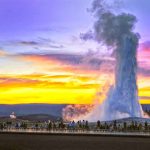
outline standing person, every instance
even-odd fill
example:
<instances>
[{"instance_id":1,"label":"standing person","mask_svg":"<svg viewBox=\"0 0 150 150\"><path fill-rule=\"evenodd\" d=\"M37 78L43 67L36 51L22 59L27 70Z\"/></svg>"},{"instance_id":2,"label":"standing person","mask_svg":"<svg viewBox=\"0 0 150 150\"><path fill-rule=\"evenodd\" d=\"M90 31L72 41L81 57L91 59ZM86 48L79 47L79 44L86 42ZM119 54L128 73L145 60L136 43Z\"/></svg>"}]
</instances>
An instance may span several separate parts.
<instances>
[{"instance_id":1,"label":"standing person","mask_svg":"<svg viewBox=\"0 0 150 150\"><path fill-rule=\"evenodd\" d=\"M89 128L89 124L87 120L85 123L85 129L88 130Z\"/></svg>"},{"instance_id":2,"label":"standing person","mask_svg":"<svg viewBox=\"0 0 150 150\"><path fill-rule=\"evenodd\" d=\"M84 131L85 128L85 120L82 121L82 127Z\"/></svg>"},{"instance_id":3,"label":"standing person","mask_svg":"<svg viewBox=\"0 0 150 150\"><path fill-rule=\"evenodd\" d=\"M49 120L47 129L50 131L52 128L52 122L50 121Z\"/></svg>"},{"instance_id":4,"label":"standing person","mask_svg":"<svg viewBox=\"0 0 150 150\"><path fill-rule=\"evenodd\" d=\"M99 120L97 122L96 128L99 129L100 129L101 124Z\"/></svg>"},{"instance_id":5,"label":"standing person","mask_svg":"<svg viewBox=\"0 0 150 150\"><path fill-rule=\"evenodd\" d=\"M57 128L55 122L53 122L53 130L57 130L55 129Z\"/></svg>"},{"instance_id":6,"label":"standing person","mask_svg":"<svg viewBox=\"0 0 150 150\"><path fill-rule=\"evenodd\" d=\"M75 130L75 121L73 120L71 124L72 128L72 130Z\"/></svg>"}]
</instances>

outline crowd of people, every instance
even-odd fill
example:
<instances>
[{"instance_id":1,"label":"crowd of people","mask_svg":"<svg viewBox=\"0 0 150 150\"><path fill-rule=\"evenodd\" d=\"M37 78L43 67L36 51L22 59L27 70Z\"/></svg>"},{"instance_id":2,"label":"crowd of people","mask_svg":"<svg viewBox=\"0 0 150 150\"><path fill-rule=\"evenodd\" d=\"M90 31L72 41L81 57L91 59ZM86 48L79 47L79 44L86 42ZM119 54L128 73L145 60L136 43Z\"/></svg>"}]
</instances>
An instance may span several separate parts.
<instances>
[{"instance_id":1,"label":"crowd of people","mask_svg":"<svg viewBox=\"0 0 150 150\"><path fill-rule=\"evenodd\" d=\"M68 122L60 121L50 121L50 120L46 122L14 122L8 121L4 122L0 122L0 130L9 130L14 129L18 130L21 129L25 130L26 129L39 130L43 130L52 131L59 130L78 131L112 131L110 132L117 131L124 131L122 132L129 131L143 131L150 132L150 126L148 123L148 122L143 123L139 123L135 121L119 123L116 121L114 121L110 123L97 121L97 123L90 123L87 121L86 120L80 121L75 122L75 121Z\"/></svg>"}]
</instances>

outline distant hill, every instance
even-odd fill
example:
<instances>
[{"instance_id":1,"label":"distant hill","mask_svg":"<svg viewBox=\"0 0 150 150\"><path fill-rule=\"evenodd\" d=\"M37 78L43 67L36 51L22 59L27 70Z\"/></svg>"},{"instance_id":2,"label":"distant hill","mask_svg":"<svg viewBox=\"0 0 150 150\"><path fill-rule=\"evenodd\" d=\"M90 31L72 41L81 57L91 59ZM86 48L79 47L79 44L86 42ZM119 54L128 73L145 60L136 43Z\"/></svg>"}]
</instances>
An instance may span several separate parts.
<instances>
[{"instance_id":1,"label":"distant hill","mask_svg":"<svg viewBox=\"0 0 150 150\"><path fill-rule=\"evenodd\" d=\"M9 116L13 111L18 116L26 115L39 114L47 114L49 115L61 117L62 109L66 106L64 105L59 105L43 104L28 104L22 105L23 104L19 105L0 105L0 116Z\"/></svg>"},{"instance_id":2,"label":"distant hill","mask_svg":"<svg viewBox=\"0 0 150 150\"><path fill-rule=\"evenodd\" d=\"M146 104L144 105L142 105L143 110L149 110L150 112L150 105Z\"/></svg>"},{"instance_id":3,"label":"distant hill","mask_svg":"<svg viewBox=\"0 0 150 150\"><path fill-rule=\"evenodd\" d=\"M17 119L23 120L34 121L42 121L40 122L49 121L47 120L55 121L61 118L57 116L55 116L44 114L33 114L31 115L18 116Z\"/></svg>"},{"instance_id":4,"label":"distant hill","mask_svg":"<svg viewBox=\"0 0 150 150\"><path fill-rule=\"evenodd\" d=\"M54 121L60 120L61 118L62 117L55 116L44 114L33 114L31 115L27 115L19 116L15 119L11 119L9 116L3 117L5 116L1 117L0 116L0 121L7 122L7 121L11 122L24 121L28 121L26 122L30 121L37 122L41 121L39 122L44 122L49 120Z\"/></svg>"},{"instance_id":5,"label":"distant hill","mask_svg":"<svg viewBox=\"0 0 150 150\"><path fill-rule=\"evenodd\" d=\"M133 122L142 123L148 122L150 125L150 118L144 118L132 117L128 117L130 118L117 119L116 122L118 124L124 124L122 123L127 122L129 124ZM113 120L109 121L104 121L103 123L107 122L109 124L113 123L115 121Z\"/></svg>"},{"instance_id":6,"label":"distant hill","mask_svg":"<svg viewBox=\"0 0 150 150\"><path fill-rule=\"evenodd\" d=\"M9 116L13 111L18 116L39 114L45 114L55 116L61 117L62 109L67 105L60 105L44 104L22 104L18 105L0 105L0 116ZM144 111L145 110L150 110L150 105L142 105Z\"/></svg>"}]
</instances>

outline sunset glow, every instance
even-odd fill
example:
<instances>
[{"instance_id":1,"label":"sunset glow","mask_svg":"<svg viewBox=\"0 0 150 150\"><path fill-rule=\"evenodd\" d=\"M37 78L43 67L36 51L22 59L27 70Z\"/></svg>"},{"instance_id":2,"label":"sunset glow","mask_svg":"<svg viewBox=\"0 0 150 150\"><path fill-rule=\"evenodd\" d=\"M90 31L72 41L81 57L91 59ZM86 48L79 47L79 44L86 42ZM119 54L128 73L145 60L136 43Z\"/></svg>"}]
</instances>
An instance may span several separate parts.
<instances>
[{"instance_id":1,"label":"sunset glow","mask_svg":"<svg viewBox=\"0 0 150 150\"><path fill-rule=\"evenodd\" d=\"M37 103L60 104L90 104L96 102L101 103L105 98L100 96L104 88L107 92L114 81L115 58L107 46L104 46L94 40L84 41L80 38L80 34L85 32L92 28L94 21L94 17L86 9L90 7L93 0L74 0L70 1L62 0L43 0L32 1L28 0L12 0L0 0L0 16L1 20L0 33L0 104L22 104ZM150 44L149 40L150 36L149 31L150 22L148 17L149 9L145 9L150 6L147 1L141 1L138 3L133 2L129 1L125 1L125 10L134 14L140 22L137 22L135 30L140 33L141 36L138 53L138 82L139 100L141 104L150 104ZM141 6L145 7L144 10Z\"/></svg>"},{"instance_id":2,"label":"sunset glow","mask_svg":"<svg viewBox=\"0 0 150 150\"><path fill-rule=\"evenodd\" d=\"M68 60L63 61L52 58L53 56L21 56L9 56L5 55L6 58L9 57L14 61L10 69L10 74L8 74L7 67L1 70L0 81L0 92L1 92L0 96L1 104L20 104L37 103L60 104L91 104L95 101L97 92L102 92L102 87L108 88L109 90L109 85L106 87L106 83L109 82L109 83L113 82L113 70L108 72L105 68L107 67L105 63L102 68L95 70L89 66L89 64L82 63L75 65L66 61ZM139 73L138 78L138 82L140 101L141 104L150 104L150 89L149 85L150 81L150 76L145 76ZM24 69L21 73L19 68L26 68L30 68L28 70ZM21 59L22 65L20 62ZM13 71L16 70L16 73ZM11 75L11 71L13 72ZM144 58L141 59L144 60Z\"/></svg>"}]
</instances>

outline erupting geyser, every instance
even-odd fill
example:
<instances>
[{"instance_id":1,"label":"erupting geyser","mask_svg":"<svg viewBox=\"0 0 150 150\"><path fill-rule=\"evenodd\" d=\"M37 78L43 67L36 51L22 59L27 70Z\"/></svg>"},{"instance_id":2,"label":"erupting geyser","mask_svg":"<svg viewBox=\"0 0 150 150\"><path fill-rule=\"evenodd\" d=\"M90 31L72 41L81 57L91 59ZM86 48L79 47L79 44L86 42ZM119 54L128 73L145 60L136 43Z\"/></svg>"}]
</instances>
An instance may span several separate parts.
<instances>
[{"instance_id":1,"label":"erupting geyser","mask_svg":"<svg viewBox=\"0 0 150 150\"><path fill-rule=\"evenodd\" d=\"M137 20L135 16L131 14L125 13L116 14L114 11L115 10L113 6L118 6L117 3L107 3L107 0L94 0L91 11L94 13L96 20L94 26L94 30L84 34L81 34L81 38L85 40L89 39L93 39L100 43L104 43L105 45L114 48L114 54L116 59L115 80L115 84L109 89L108 95L106 99L102 105L98 106L88 115L87 119L91 121L102 120L110 120L122 118L127 117L142 117L142 110L138 100L137 79L137 51L139 39L139 34L134 32L134 26Z\"/></svg>"},{"instance_id":2,"label":"erupting geyser","mask_svg":"<svg viewBox=\"0 0 150 150\"><path fill-rule=\"evenodd\" d=\"M101 116L103 120L114 119L125 117L142 117L142 112L141 107L138 100L138 94L136 81L137 65L136 52L138 43L138 39L136 35L134 34L130 34L132 35L123 35L119 42L120 42L116 50L116 72L115 85L110 90L108 97L102 107L104 107L104 111L103 116Z\"/></svg>"},{"instance_id":3,"label":"erupting geyser","mask_svg":"<svg viewBox=\"0 0 150 150\"><path fill-rule=\"evenodd\" d=\"M101 108L103 112L100 112L99 119L105 120L109 120L121 118L126 117L142 117L142 110L138 100L138 93L136 80L137 70L137 51L139 38L139 34L134 33L133 29L136 22L136 17L131 14L124 13L118 14L113 13L112 7L105 2L107 1L101 0L95 0L93 3L92 11L95 15L97 19L94 25L94 31L92 36L96 41L105 43L108 46L114 47L114 52L116 59L115 81L115 85L110 88L107 99L105 101L102 105Z\"/></svg>"}]
</instances>

